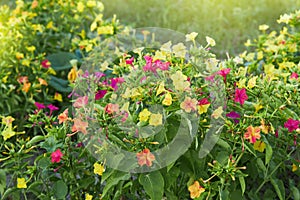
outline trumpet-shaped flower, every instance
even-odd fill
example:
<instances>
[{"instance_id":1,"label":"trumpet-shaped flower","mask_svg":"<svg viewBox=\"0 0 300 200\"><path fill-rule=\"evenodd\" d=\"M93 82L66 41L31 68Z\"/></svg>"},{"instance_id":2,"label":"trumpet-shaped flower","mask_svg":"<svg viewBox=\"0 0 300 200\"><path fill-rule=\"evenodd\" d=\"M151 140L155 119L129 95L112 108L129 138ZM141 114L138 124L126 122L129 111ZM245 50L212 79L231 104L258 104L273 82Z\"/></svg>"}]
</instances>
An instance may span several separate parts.
<instances>
[{"instance_id":1,"label":"trumpet-shaped flower","mask_svg":"<svg viewBox=\"0 0 300 200\"><path fill-rule=\"evenodd\" d=\"M88 126L88 122L85 122L80 119L75 118L74 121L74 123L72 127L72 132L76 132L79 131L83 133L83 134L87 134L87 130L86 129Z\"/></svg>"},{"instance_id":2,"label":"trumpet-shaped flower","mask_svg":"<svg viewBox=\"0 0 300 200\"><path fill-rule=\"evenodd\" d=\"M59 163L60 161L63 156L63 155L60 149L58 149L51 154L51 162L54 163Z\"/></svg>"},{"instance_id":3,"label":"trumpet-shaped flower","mask_svg":"<svg viewBox=\"0 0 300 200\"><path fill-rule=\"evenodd\" d=\"M284 123L284 127L288 129L289 132L291 132L299 128L299 124L300 122L299 120L295 120L291 118L290 118Z\"/></svg>"},{"instance_id":4,"label":"trumpet-shaped flower","mask_svg":"<svg viewBox=\"0 0 300 200\"><path fill-rule=\"evenodd\" d=\"M163 105L170 106L172 103L172 97L170 93L168 92L165 96L164 100L162 102Z\"/></svg>"},{"instance_id":5,"label":"trumpet-shaped flower","mask_svg":"<svg viewBox=\"0 0 300 200\"><path fill-rule=\"evenodd\" d=\"M88 104L88 96L83 96L78 98L77 98L74 104L72 105L76 108L80 108L83 107Z\"/></svg>"},{"instance_id":6,"label":"trumpet-shaped flower","mask_svg":"<svg viewBox=\"0 0 300 200\"><path fill-rule=\"evenodd\" d=\"M242 105L244 104L245 100L249 99L248 98L247 93L246 95L246 90L247 89L243 88L242 89L236 88L235 92L235 96L234 101L237 102L238 102Z\"/></svg>"},{"instance_id":7,"label":"trumpet-shaped flower","mask_svg":"<svg viewBox=\"0 0 300 200\"><path fill-rule=\"evenodd\" d=\"M149 118L149 117L151 114L151 112L147 111L149 110L145 108L145 109L142 110L139 114L139 121L143 121L146 122Z\"/></svg>"}]
</instances>

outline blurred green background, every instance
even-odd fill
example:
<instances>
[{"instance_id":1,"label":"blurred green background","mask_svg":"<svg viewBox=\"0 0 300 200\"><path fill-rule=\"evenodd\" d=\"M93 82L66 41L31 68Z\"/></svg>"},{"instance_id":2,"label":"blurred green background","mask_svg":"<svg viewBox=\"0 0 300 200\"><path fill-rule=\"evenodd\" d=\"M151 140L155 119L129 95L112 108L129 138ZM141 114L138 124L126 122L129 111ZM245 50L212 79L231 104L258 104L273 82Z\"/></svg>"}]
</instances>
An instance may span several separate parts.
<instances>
[{"instance_id":1,"label":"blurred green background","mask_svg":"<svg viewBox=\"0 0 300 200\"><path fill-rule=\"evenodd\" d=\"M215 39L217 44L213 51L221 58L226 58L226 51L232 56L245 50L244 44L247 39L253 39L259 35L258 26L262 24L268 24L272 30L279 30L281 25L276 22L280 15L300 8L300 0L102 0L105 6L104 14L106 18L112 17L115 13L122 24L123 23L134 26L135 28L144 27L159 27L172 29L186 34L194 31L199 33L198 40L201 44L206 45L205 36L209 36Z\"/></svg>"}]
</instances>

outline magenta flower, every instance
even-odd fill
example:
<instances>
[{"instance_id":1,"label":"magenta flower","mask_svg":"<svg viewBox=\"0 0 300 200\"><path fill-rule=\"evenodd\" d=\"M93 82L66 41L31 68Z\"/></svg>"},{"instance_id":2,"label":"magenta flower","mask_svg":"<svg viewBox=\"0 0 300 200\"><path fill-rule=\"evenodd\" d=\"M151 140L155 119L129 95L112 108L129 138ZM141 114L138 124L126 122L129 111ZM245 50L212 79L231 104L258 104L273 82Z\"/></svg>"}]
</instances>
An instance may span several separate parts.
<instances>
[{"instance_id":1,"label":"magenta flower","mask_svg":"<svg viewBox=\"0 0 300 200\"><path fill-rule=\"evenodd\" d=\"M248 98L247 93L246 95L246 90L247 89L243 88L242 89L236 88L235 92L235 96L234 101L238 103L238 102L242 105L244 104L245 100L249 99Z\"/></svg>"},{"instance_id":2,"label":"magenta flower","mask_svg":"<svg viewBox=\"0 0 300 200\"><path fill-rule=\"evenodd\" d=\"M51 104L50 104L46 107L49 108L50 111L49 116L51 116L53 111L60 109L59 108Z\"/></svg>"},{"instance_id":3,"label":"magenta flower","mask_svg":"<svg viewBox=\"0 0 300 200\"><path fill-rule=\"evenodd\" d=\"M206 99L208 98L204 98L198 101L198 105L203 105L210 104L210 102Z\"/></svg>"},{"instance_id":4,"label":"magenta flower","mask_svg":"<svg viewBox=\"0 0 300 200\"><path fill-rule=\"evenodd\" d=\"M299 77L297 73L293 72L290 77L292 79L298 79L298 77Z\"/></svg>"},{"instance_id":5,"label":"magenta flower","mask_svg":"<svg viewBox=\"0 0 300 200\"><path fill-rule=\"evenodd\" d=\"M118 78L111 78L111 84L110 85L114 90L115 92L118 88L118 85L116 85L124 82L124 78L120 77Z\"/></svg>"},{"instance_id":6,"label":"magenta flower","mask_svg":"<svg viewBox=\"0 0 300 200\"><path fill-rule=\"evenodd\" d=\"M133 64L134 58L135 57L131 57L130 59L125 60L126 64L131 65Z\"/></svg>"},{"instance_id":7,"label":"magenta flower","mask_svg":"<svg viewBox=\"0 0 300 200\"><path fill-rule=\"evenodd\" d=\"M239 123L239 120L238 119L240 118L240 114L236 112L232 111L230 113L226 114L226 117L233 119L235 123Z\"/></svg>"},{"instance_id":8,"label":"magenta flower","mask_svg":"<svg viewBox=\"0 0 300 200\"><path fill-rule=\"evenodd\" d=\"M169 68L170 63L168 62L163 62L159 60L155 60L157 61L154 61L154 65L153 66L156 70L158 68L162 70L162 71L170 69Z\"/></svg>"},{"instance_id":9,"label":"magenta flower","mask_svg":"<svg viewBox=\"0 0 300 200\"><path fill-rule=\"evenodd\" d=\"M227 69L223 69L218 72L219 75L223 76L224 80L224 82L226 82L227 74L229 74L231 70L230 68L225 68Z\"/></svg>"},{"instance_id":10,"label":"magenta flower","mask_svg":"<svg viewBox=\"0 0 300 200\"><path fill-rule=\"evenodd\" d=\"M296 120L294 120L291 118L290 118L284 123L284 127L289 129L287 130L290 132L291 132L297 129L298 128L299 128L300 121Z\"/></svg>"},{"instance_id":11,"label":"magenta flower","mask_svg":"<svg viewBox=\"0 0 300 200\"><path fill-rule=\"evenodd\" d=\"M46 59L41 62L42 67L48 69L51 65L51 63L49 62L50 61Z\"/></svg>"},{"instance_id":12,"label":"magenta flower","mask_svg":"<svg viewBox=\"0 0 300 200\"><path fill-rule=\"evenodd\" d=\"M104 97L107 92L107 90L101 90L97 91L97 92L95 96L95 100L98 100Z\"/></svg>"},{"instance_id":13,"label":"magenta flower","mask_svg":"<svg viewBox=\"0 0 300 200\"><path fill-rule=\"evenodd\" d=\"M51 156L51 162L54 163L59 163L63 155L60 149L58 149L52 153Z\"/></svg>"},{"instance_id":14,"label":"magenta flower","mask_svg":"<svg viewBox=\"0 0 300 200\"><path fill-rule=\"evenodd\" d=\"M36 108L37 106L38 111L42 109L46 108L44 104L36 102L35 103Z\"/></svg>"}]
</instances>

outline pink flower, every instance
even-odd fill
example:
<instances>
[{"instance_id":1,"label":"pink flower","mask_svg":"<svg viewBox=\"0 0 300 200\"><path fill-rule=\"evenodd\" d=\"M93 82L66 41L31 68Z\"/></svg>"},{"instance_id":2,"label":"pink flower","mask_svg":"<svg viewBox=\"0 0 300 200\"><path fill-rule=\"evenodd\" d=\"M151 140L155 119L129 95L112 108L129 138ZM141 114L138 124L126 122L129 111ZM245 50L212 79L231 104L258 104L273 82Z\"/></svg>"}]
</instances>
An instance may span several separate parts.
<instances>
[{"instance_id":1,"label":"pink flower","mask_svg":"<svg viewBox=\"0 0 300 200\"><path fill-rule=\"evenodd\" d=\"M207 98L204 98L198 101L198 105L203 105L210 104L210 103Z\"/></svg>"},{"instance_id":2,"label":"pink flower","mask_svg":"<svg viewBox=\"0 0 300 200\"><path fill-rule=\"evenodd\" d=\"M223 76L224 80L225 83L226 81L227 74L229 74L231 70L230 68L225 68L227 69L223 69L218 72L219 75Z\"/></svg>"},{"instance_id":3,"label":"pink flower","mask_svg":"<svg viewBox=\"0 0 300 200\"><path fill-rule=\"evenodd\" d=\"M152 161L156 160L155 159L155 156L152 154L148 148L147 148L142 151L136 154L137 160L138 158L138 163L140 166L147 165L148 167L152 166Z\"/></svg>"},{"instance_id":4,"label":"pink flower","mask_svg":"<svg viewBox=\"0 0 300 200\"><path fill-rule=\"evenodd\" d=\"M64 112L58 115L59 124L63 123L64 122L68 119L68 109L65 109Z\"/></svg>"},{"instance_id":5,"label":"pink flower","mask_svg":"<svg viewBox=\"0 0 300 200\"><path fill-rule=\"evenodd\" d=\"M298 79L298 74L294 72L293 72L290 77L292 79Z\"/></svg>"},{"instance_id":6,"label":"pink flower","mask_svg":"<svg viewBox=\"0 0 300 200\"><path fill-rule=\"evenodd\" d=\"M99 90L95 95L95 100L98 100L104 97L107 92L106 90Z\"/></svg>"},{"instance_id":7,"label":"pink flower","mask_svg":"<svg viewBox=\"0 0 300 200\"><path fill-rule=\"evenodd\" d=\"M198 103L196 99L192 99L189 97L185 97L185 99L180 105L180 107L186 111L186 112L190 113L191 111L195 111L197 106L197 102Z\"/></svg>"},{"instance_id":8,"label":"pink flower","mask_svg":"<svg viewBox=\"0 0 300 200\"><path fill-rule=\"evenodd\" d=\"M51 162L54 163L59 163L63 155L60 149L57 149L56 151L51 154Z\"/></svg>"},{"instance_id":9,"label":"pink flower","mask_svg":"<svg viewBox=\"0 0 300 200\"><path fill-rule=\"evenodd\" d=\"M87 130L86 129L88 126L88 122L85 122L80 119L75 118L74 121L74 125L72 127L72 132L76 132L78 131L84 133L82 134L87 134Z\"/></svg>"},{"instance_id":10,"label":"pink flower","mask_svg":"<svg viewBox=\"0 0 300 200\"><path fill-rule=\"evenodd\" d=\"M239 123L239 120L238 119L240 118L240 114L236 113L238 112L231 111L230 113L226 114L227 117L233 119L235 123Z\"/></svg>"},{"instance_id":11,"label":"pink flower","mask_svg":"<svg viewBox=\"0 0 300 200\"><path fill-rule=\"evenodd\" d=\"M110 85L114 90L115 92L118 88L118 85L116 85L124 82L124 78L120 77L118 78L112 78L111 80L111 84Z\"/></svg>"},{"instance_id":12,"label":"pink flower","mask_svg":"<svg viewBox=\"0 0 300 200\"><path fill-rule=\"evenodd\" d=\"M72 105L76 108L80 108L88 104L88 97L86 96L81 97L77 98L74 104Z\"/></svg>"},{"instance_id":13,"label":"pink flower","mask_svg":"<svg viewBox=\"0 0 300 200\"><path fill-rule=\"evenodd\" d=\"M236 88L235 92L235 96L234 101L237 102L238 102L242 105L244 104L245 100L249 99L248 98L247 94L246 93L246 89L244 88L240 89Z\"/></svg>"},{"instance_id":14,"label":"pink flower","mask_svg":"<svg viewBox=\"0 0 300 200\"><path fill-rule=\"evenodd\" d=\"M46 108L44 104L36 102L35 101L35 105L39 111L40 110Z\"/></svg>"},{"instance_id":15,"label":"pink flower","mask_svg":"<svg viewBox=\"0 0 300 200\"><path fill-rule=\"evenodd\" d=\"M300 121L296 120L294 120L291 118L290 118L284 123L284 127L289 129L287 130L290 132L291 132L297 129L298 127L299 129L299 125Z\"/></svg>"},{"instance_id":16,"label":"pink flower","mask_svg":"<svg viewBox=\"0 0 300 200\"><path fill-rule=\"evenodd\" d=\"M53 111L60 109L59 108L51 104L50 104L46 107L49 108L50 111L49 116L51 116Z\"/></svg>"},{"instance_id":17,"label":"pink flower","mask_svg":"<svg viewBox=\"0 0 300 200\"><path fill-rule=\"evenodd\" d=\"M132 65L133 61L134 61L134 57L130 57L132 58L125 60L126 64L131 65Z\"/></svg>"},{"instance_id":18,"label":"pink flower","mask_svg":"<svg viewBox=\"0 0 300 200\"><path fill-rule=\"evenodd\" d=\"M157 61L154 61L154 65L153 66L156 70L158 68L162 70L162 71L170 69L169 68L170 63L168 62L163 62L159 60L155 60Z\"/></svg>"},{"instance_id":19,"label":"pink flower","mask_svg":"<svg viewBox=\"0 0 300 200\"><path fill-rule=\"evenodd\" d=\"M41 62L42 67L48 69L51 65L51 63L46 59Z\"/></svg>"},{"instance_id":20,"label":"pink flower","mask_svg":"<svg viewBox=\"0 0 300 200\"><path fill-rule=\"evenodd\" d=\"M118 112L119 110L119 105L117 104L108 103L105 107L105 112L107 112L109 114L113 114L114 112Z\"/></svg>"}]
</instances>

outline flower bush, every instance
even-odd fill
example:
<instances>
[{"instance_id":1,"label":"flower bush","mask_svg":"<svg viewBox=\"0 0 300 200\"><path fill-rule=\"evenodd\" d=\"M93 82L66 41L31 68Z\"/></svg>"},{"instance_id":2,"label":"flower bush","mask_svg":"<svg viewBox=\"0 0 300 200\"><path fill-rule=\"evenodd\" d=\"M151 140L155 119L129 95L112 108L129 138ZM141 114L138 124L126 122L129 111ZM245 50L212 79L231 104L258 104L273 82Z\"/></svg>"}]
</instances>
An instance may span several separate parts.
<instances>
[{"instance_id":1,"label":"flower bush","mask_svg":"<svg viewBox=\"0 0 300 200\"><path fill-rule=\"evenodd\" d=\"M131 29L122 29L114 18L109 22L102 19L102 4L95 1L54 1L46 0L28 2L18 1L13 13L8 7L1 7L1 30L3 45L12 46L11 51L0 52L3 62L1 66L6 74L1 73L1 98L8 102L1 107L0 146L0 198L8 199L193 199L299 199L300 175L299 135L300 131L299 104L299 27L300 11L280 16L278 22L284 24L280 33L270 31L267 25L260 26L261 35L257 39L246 41L247 51L235 57L222 61L217 60L210 50L215 44L213 38L207 37L205 46L198 45L196 41L197 33L186 34L182 42L166 41L162 43L151 41L155 37L146 31L136 36L141 42L137 47L143 46L148 48L121 49L125 38L130 37ZM17 119L25 116L26 129L20 126ZM24 101L25 109L14 111L9 108L19 109L19 104ZM37 35L26 34L29 29ZM111 36L119 30L119 37Z\"/></svg>"}]
</instances>

